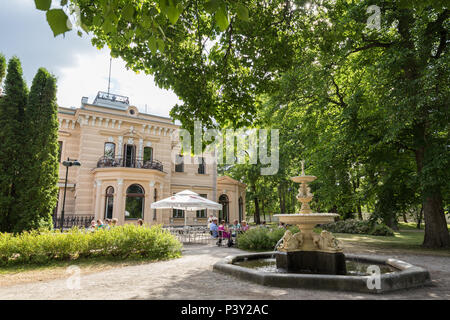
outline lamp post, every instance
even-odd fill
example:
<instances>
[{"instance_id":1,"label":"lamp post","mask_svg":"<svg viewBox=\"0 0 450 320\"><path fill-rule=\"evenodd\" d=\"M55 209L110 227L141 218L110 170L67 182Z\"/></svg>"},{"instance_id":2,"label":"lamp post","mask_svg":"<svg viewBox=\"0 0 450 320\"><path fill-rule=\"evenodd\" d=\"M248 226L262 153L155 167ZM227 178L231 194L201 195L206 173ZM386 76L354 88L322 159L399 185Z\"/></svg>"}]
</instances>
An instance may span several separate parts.
<instances>
[{"instance_id":1,"label":"lamp post","mask_svg":"<svg viewBox=\"0 0 450 320\"><path fill-rule=\"evenodd\" d=\"M64 217L65 207L66 191L67 187L68 171L69 167L74 166L79 166L81 165L79 161L74 159L72 160L69 158L67 158L67 160L62 162L62 163L66 168L65 184L64 189L63 203L61 215L61 223L60 228L61 226L61 231L63 231Z\"/></svg>"}]
</instances>

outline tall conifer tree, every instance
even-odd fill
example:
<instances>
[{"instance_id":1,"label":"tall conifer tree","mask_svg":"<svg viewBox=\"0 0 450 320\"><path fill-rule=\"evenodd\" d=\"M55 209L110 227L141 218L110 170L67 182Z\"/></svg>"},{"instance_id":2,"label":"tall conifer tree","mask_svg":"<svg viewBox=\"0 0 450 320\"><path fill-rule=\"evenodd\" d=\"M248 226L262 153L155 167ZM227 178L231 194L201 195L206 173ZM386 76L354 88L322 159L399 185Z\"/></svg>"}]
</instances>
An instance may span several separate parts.
<instances>
[{"instance_id":1,"label":"tall conifer tree","mask_svg":"<svg viewBox=\"0 0 450 320\"><path fill-rule=\"evenodd\" d=\"M24 131L27 134L24 141L26 145L26 166L20 180L21 187L17 199L18 206L15 210L20 218L14 227L14 231L28 230L51 226L51 214L57 202L58 162L58 126L56 96L56 79L44 69L40 67L33 81L29 96L25 119L26 119Z\"/></svg>"},{"instance_id":2,"label":"tall conifer tree","mask_svg":"<svg viewBox=\"0 0 450 320\"><path fill-rule=\"evenodd\" d=\"M0 95L2 92L2 82L5 75L6 69L6 61L4 56L0 53Z\"/></svg>"},{"instance_id":3,"label":"tall conifer tree","mask_svg":"<svg viewBox=\"0 0 450 320\"><path fill-rule=\"evenodd\" d=\"M14 213L13 208L17 192L16 178L21 174L24 163L23 152L24 147L22 138L23 136L23 124L28 93L27 87L22 75L22 70L20 61L17 57L13 57L9 61L4 87L4 94L0 101L0 231L11 231L17 222L17 217Z\"/></svg>"}]
</instances>

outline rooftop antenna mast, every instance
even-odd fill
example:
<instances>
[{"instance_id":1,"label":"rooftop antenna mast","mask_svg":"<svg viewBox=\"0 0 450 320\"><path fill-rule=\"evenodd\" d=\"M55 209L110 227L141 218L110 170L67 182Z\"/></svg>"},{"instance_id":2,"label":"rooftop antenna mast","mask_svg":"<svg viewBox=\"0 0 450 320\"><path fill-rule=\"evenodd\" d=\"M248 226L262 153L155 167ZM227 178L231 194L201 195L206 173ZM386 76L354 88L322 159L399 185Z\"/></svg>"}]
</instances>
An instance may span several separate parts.
<instances>
[{"instance_id":1,"label":"rooftop antenna mast","mask_svg":"<svg viewBox=\"0 0 450 320\"><path fill-rule=\"evenodd\" d=\"M110 58L110 63L109 72L108 87L108 95L110 94L110 90L111 74L112 58L111 56Z\"/></svg>"}]
</instances>

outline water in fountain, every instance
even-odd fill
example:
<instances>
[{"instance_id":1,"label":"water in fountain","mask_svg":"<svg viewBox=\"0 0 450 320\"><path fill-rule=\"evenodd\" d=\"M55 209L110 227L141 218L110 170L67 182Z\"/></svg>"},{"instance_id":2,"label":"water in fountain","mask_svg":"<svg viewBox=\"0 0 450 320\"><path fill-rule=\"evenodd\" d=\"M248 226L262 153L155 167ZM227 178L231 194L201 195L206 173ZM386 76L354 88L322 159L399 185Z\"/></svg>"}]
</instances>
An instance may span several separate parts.
<instances>
[{"instance_id":1,"label":"water in fountain","mask_svg":"<svg viewBox=\"0 0 450 320\"><path fill-rule=\"evenodd\" d=\"M267 272L288 273L286 270L278 268L276 264L276 259L272 258L266 258L264 259L248 259L244 261L239 261L235 263L236 265L247 268L262 272ZM361 276L370 275L370 272L367 271L369 266L375 265L372 263L368 263L364 262L347 260L346 263L347 275L359 275ZM381 274L385 274L394 272L398 270L388 265L378 265ZM305 271L304 273L309 273Z\"/></svg>"},{"instance_id":2,"label":"water in fountain","mask_svg":"<svg viewBox=\"0 0 450 320\"><path fill-rule=\"evenodd\" d=\"M275 252L279 250L278 249L279 245L283 242L283 238L281 238L277 243L275 246L273 251Z\"/></svg>"}]
</instances>

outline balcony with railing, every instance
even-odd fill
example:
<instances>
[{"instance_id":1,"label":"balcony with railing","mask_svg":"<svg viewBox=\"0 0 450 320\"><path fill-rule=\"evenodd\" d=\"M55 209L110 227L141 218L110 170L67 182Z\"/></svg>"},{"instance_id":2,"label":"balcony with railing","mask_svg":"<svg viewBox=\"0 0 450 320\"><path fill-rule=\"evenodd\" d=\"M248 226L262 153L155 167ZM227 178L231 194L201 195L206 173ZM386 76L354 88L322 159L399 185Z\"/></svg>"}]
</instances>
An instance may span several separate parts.
<instances>
[{"instance_id":1,"label":"balcony with railing","mask_svg":"<svg viewBox=\"0 0 450 320\"><path fill-rule=\"evenodd\" d=\"M150 169L157 170L163 172L163 165L160 161L156 160L145 160L141 158L133 158L113 157L109 157L103 156L98 160L97 164L97 168L105 168L122 167L129 168Z\"/></svg>"}]
</instances>

